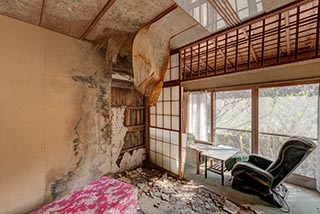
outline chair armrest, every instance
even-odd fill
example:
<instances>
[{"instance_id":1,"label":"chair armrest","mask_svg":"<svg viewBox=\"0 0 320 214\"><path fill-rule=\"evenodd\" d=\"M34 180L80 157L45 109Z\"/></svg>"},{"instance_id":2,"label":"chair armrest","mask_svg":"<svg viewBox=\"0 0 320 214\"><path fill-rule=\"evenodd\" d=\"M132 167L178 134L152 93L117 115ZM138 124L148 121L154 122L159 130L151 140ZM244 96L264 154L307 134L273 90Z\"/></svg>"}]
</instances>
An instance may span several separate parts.
<instances>
[{"instance_id":1,"label":"chair armrest","mask_svg":"<svg viewBox=\"0 0 320 214\"><path fill-rule=\"evenodd\" d=\"M249 158L248 162L249 162L255 165L264 170L268 168L271 164L273 161L267 158L257 155L250 155Z\"/></svg>"},{"instance_id":2,"label":"chair armrest","mask_svg":"<svg viewBox=\"0 0 320 214\"><path fill-rule=\"evenodd\" d=\"M236 177L237 176L241 176L245 174L249 176L252 179L266 186L271 186L274 177L268 172L258 167L247 162L238 162L234 167L232 171L232 176Z\"/></svg>"}]
</instances>

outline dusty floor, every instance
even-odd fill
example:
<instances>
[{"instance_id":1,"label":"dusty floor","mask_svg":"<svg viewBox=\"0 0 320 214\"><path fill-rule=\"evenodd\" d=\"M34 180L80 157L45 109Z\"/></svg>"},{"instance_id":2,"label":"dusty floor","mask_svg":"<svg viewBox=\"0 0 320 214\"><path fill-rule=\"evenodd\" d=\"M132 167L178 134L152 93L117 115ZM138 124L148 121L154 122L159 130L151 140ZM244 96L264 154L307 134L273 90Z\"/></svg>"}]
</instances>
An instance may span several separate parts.
<instances>
[{"instance_id":1,"label":"dusty floor","mask_svg":"<svg viewBox=\"0 0 320 214\"><path fill-rule=\"evenodd\" d=\"M216 194L191 181L181 181L157 170L142 168L137 168L139 169L124 172L124 173L114 175L113 177L117 179L137 186L139 190L139 205L140 207L139 214L169 214L173 213L188 214L194 214L199 213L204 214L208 213L227 214L261 214L261 211L254 211L248 206L240 206L230 201L226 198Z\"/></svg>"},{"instance_id":2,"label":"dusty floor","mask_svg":"<svg viewBox=\"0 0 320 214\"><path fill-rule=\"evenodd\" d=\"M284 214L281 210L259 199L259 197L243 193L231 188L230 173L225 176L224 186L221 185L221 177L214 173L208 171L208 177L206 180L204 177L204 170L202 167L199 175L195 174L196 170L194 165L188 165L187 163L185 173L185 178L189 180L193 180L193 182L203 186L203 187L226 197L232 201L238 204L245 205L249 205L253 209L257 210L261 210L267 214ZM290 184L286 184L289 190L289 194L287 200L287 202L290 208L290 214L320 214L320 193L315 191L294 185Z\"/></svg>"}]
</instances>

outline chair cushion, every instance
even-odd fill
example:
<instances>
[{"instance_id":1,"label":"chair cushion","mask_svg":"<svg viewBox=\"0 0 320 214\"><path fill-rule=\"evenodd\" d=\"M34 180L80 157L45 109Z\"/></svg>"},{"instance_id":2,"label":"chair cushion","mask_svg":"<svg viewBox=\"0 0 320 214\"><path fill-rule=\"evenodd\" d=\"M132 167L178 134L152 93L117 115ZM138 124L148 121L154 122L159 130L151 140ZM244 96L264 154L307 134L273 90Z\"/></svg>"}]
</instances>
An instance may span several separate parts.
<instances>
[{"instance_id":1,"label":"chair cushion","mask_svg":"<svg viewBox=\"0 0 320 214\"><path fill-rule=\"evenodd\" d=\"M238 153L232 156L232 157L225 161L225 166L228 171L230 171L236 163L245 161L245 162L249 160L249 155L247 153L243 152L242 153Z\"/></svg>"}]
</instances>

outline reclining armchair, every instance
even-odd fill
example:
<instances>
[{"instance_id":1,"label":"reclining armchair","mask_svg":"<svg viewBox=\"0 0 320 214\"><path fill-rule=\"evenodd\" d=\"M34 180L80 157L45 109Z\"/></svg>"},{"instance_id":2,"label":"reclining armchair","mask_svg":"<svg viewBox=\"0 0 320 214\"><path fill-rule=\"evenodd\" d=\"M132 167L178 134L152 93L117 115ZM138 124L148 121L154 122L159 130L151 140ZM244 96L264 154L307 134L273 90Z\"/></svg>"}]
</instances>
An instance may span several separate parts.
<instances>
[{"instance_id":1,"label":"reclining armchair","mask_svg":"<svg viewBox=\"0 0 320 214\"><path fill-rule=\"evenodd\" d=\"M273 161L257 155L250 155L248 162L240 162L235 165L232 170L233 181L232 186L233 188L243 192L257 195L262 199L279 207L283 207L285 205L289 208L285 201L288 189L282 183L286 177L290 175L316 147L316 144L306 138L300 137L291 137L281 146L277 159Z\"/></svg>"}]
</instances>

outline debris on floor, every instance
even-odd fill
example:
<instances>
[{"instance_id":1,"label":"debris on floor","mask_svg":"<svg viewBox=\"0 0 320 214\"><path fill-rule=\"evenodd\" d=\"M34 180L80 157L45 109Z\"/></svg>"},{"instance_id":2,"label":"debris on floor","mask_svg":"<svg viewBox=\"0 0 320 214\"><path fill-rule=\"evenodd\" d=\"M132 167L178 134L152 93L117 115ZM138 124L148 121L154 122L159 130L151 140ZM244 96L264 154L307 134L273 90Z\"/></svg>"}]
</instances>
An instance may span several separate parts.
<instances>
[{"instance_id":1,"label":"debris on floor","mask_svg":"<svg viewBox=\"0 0 320 214\"><path fill-rule=\"evenodd\" d=\"M194 214L199 213L203 214L207 213L228 214L262 214L264 212L252 210L249 206L241 206L234 203L222 196L216 194L191 181L179 180L167 174L154 169L140 168L116 174L113 177L121 181L137 186L139 190L138 196L139 200L140 209L138 213L141 214L173 213L188 214Z\"/></svg>"}]
</instances>

